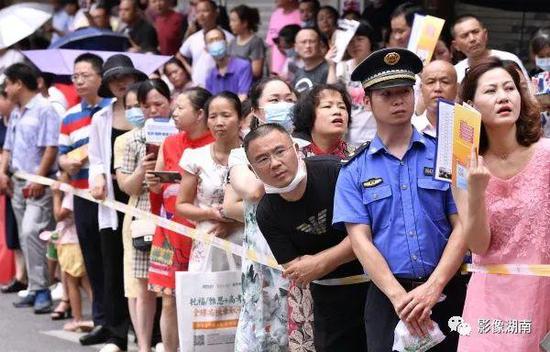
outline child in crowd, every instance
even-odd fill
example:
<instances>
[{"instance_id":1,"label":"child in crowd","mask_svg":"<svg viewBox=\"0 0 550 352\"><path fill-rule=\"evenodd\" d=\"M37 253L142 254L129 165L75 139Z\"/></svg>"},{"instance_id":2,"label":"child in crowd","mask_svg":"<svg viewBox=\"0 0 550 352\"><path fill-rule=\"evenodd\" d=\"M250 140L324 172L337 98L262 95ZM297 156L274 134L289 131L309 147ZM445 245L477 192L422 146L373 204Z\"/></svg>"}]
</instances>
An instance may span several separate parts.
<instances>
[{"instance_id":1,"label":"child in crowd","mask_svg":"<svg viewBox=\"0 0 550 352\"><path fill-rule=\"evenodd\" d=\"M80 287L84 288L90 300L92 296L90 284L85 270L83 258L79 244L73 217L73 195L63 193L60 188L61 183L57 182L52 185L54 208L54 216L57 222L55 230L43 232L40 236L41 239L50 241L50 244L55 244L55 248L62 276L62 282L69 298L70 307L73 315L73 320L64 325L63 329L67 331L90 331L93 327L93 321L84 321L82 315ZM68 182L69 179L67 174L63 172L60 178L61 182Z\"/></svg>"}]
</instances>

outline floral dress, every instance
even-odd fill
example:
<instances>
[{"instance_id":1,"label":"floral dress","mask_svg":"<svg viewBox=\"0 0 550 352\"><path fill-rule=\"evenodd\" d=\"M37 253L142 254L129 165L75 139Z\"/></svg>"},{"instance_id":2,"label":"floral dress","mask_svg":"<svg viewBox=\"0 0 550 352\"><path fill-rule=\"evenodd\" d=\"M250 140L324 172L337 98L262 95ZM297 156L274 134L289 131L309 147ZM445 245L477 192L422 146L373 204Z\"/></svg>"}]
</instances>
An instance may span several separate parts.
<instances>
[{"instance_id":1,"label":"floral dress","mask_svg":"<svg viewBox=\"0 0 550 352\"><path fill-rule=\"evenodd\" d=\"M242 265L242 280L243 302L235 339L235 352L261 352L265 351L280 352L288 351L288 281L282 277L282 272L244 258ZM270 248L258 227L256 217L257 203L244 201L244 231L243 246L245 251L252 250L267 256L273 256ZM237 165L247 164L246 155L243 148L232 150L228 162L230 168Z\"/></svg>"},{"instance_id":2,"label":"floral dress","mask_svg":"<svg viewBox=\"0 0 550 352\"><path fill-rule=\"evenodd\" d=\"M209 208L217 204L223 204L224 192L224 185L227 179L229 167L218 163L213 159L211 149L213 144L194 149L186 149L183 154L180 163L181 168L198 178L197 190L194 205L201 208ZM230 270L230 265L225 251L210 245L204 242L193 241L188 270L190 272L212 272ZM224 239L241 245L243 232L241 227L231 233ZM206 233L211 229L214 224L210 221L201 221L196 224L197 231L201 233ZM236 263L240 268L240 258L234 257Z\"/></svg>"}]
</instances>

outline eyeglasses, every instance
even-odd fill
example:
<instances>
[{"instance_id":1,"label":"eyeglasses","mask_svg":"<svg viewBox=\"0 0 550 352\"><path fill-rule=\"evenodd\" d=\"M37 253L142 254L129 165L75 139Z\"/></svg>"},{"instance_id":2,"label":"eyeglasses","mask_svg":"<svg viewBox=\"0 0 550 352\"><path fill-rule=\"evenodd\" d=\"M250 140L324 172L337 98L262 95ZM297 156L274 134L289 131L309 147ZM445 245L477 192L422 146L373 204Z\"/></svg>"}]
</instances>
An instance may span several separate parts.
<instances>
[{"instance_id":1,"label":"eyeglasses","mask_svg":"<svg viewBox=\"0 0 550 352\"><path fill-rule=\"evenodd\" d=\"M95 75L91 74L75 74L71 75L71 80L72 82L76 82L80 80L86 81L93 77Z\"/></svg>"},{"instance_id":2,"label":"eyeglasses","mask_svg":"<svg viewBox=\"0 0 550 352\"><path fill-rule=\"evenodd\" d=\"M277 148L273 153L261 155L258 159L252 162L250 162L258 167L263 168L268 166L271 164L272 158L277 159L275 160L281 161L287 153L287 152L293 148L292 144L291 146Z\"/></svg>"}]
</instances>

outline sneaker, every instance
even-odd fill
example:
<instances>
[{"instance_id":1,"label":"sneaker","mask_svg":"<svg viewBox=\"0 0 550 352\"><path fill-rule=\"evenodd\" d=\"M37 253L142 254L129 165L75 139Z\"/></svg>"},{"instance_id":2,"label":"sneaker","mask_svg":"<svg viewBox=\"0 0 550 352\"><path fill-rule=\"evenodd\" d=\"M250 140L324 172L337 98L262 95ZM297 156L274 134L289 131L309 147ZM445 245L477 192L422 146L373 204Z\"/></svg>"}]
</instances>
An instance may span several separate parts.
<instances>
[{"instance_id":1,"label":"sneaker","mask_svg":"<svg viewBox=\"0 0 550 352\"><path fill-rule=\"evenodd\" d=\"M165 352L164 347L162 342L160 342L156 344L154 349L155 351L156 352Z\"/></svg>"},{"instance_id":2,"label":"sneaker","mask_svg":"<svg viewBox=\"0 0 550 352\"><path fill-rule=\"evenodd\" d=\"M33 306L35 302L35 297L36 297L34 293L29 293L29 294L22 298L17 302L14 302L13 304L16 308L33 307Z\"/></svg>"},{"instance_id":3,"label":"sneaker","mask_svg":"<svg viewBox=\"0 0 550 352\"><path fill-rule=\"evenodd\" d=\"M113 343L108 343L101 348L99 352L121 352L123 351L120 347Z\"/></svg>"},{"instance_id":4,"label":"sneaker","mask_svg":"<svg viewBox=\"0 0 550 352\"><path fill-rule=\"evenodd\" d=\"M42 289L44 290L40 290L36 291L36 297L34 303L34 313L37 314L44 314L49 313L52 311L52 307L53 305L51 295L49 289Z\"/></svg>"},{"instance_id":5,"label":"sneaker","mask_svg":"<svg viewBox=\"0 0 550 352\"><path fill-rule=\"evenodd\" d=\"M17 293L18 297L23 298L27 297L28 293L29 295L29 290L27 289L23 289L25 290L21 290Z\"/></svg>"},{"instance_id":6,"label":"sneaker","mask_svg":"<svg viewBox=\"0 0 550 352\"><path fill-rule=\"evenodd\" d=\"M1 287L0 290L3 293L15 293L21 291L19 290L24 290L27 288L27 284L25 284L15 279L13 279L10 283Z\"/></svg>"}]
</instances>

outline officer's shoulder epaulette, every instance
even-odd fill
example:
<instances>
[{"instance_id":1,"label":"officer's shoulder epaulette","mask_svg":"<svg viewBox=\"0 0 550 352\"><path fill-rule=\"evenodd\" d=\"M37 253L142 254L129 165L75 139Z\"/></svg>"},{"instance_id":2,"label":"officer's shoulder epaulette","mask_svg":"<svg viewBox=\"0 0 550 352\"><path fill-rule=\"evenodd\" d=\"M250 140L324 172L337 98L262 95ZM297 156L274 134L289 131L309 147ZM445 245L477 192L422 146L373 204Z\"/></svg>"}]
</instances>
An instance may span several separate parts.
<instances>
[{"instance_id":1,"label":"officer's shoulder epaulette","mask_svg":"<svg viewBox=\"0 0 550 352\"><path fill-rule=\"evenodd\" d=\"M357 148L347 156L347 158L341 160L342 167L348 164L359 155L369 148L371 141L366 141Z\"/></svg>"}]
</instances>

